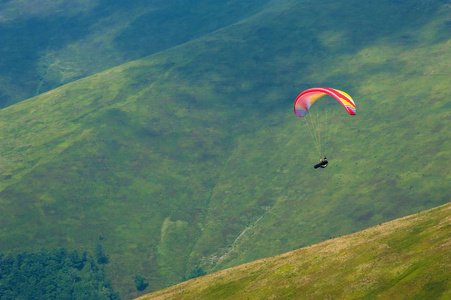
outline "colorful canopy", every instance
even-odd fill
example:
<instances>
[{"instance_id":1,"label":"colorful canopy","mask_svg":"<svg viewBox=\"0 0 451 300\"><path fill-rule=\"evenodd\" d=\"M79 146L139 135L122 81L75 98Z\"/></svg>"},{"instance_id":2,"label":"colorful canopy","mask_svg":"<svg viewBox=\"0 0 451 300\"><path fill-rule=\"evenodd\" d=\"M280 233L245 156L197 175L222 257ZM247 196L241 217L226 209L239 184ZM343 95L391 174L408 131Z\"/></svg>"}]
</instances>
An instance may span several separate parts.
<instances>
[{"instance_id":1,"label":"colorful canopy","mask_svg":"<svg viewBox=\"0 0 451 300\"><path fill-rule=\"evenodd\" d=\"M344 107L350 115L356 115L356 109L355 104L352 98L346 93L342 91L330 88L320 87L315 88L311 88L304 91L297 97L294 103L294 111L297 117L304 117L311 106L317 100L327 94L333 97L339 101Z\"/></svg>"}]
</instances>

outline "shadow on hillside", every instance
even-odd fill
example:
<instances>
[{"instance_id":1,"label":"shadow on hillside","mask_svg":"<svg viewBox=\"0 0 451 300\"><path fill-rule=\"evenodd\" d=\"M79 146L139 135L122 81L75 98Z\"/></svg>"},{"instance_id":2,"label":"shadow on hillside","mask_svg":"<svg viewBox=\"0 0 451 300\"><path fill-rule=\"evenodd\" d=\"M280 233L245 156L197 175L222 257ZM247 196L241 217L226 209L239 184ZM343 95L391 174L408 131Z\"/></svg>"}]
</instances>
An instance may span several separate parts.
<instances>
[{"instance_id":1,"label":"shadow on hillside","mask_svg":"<svg viewBox=\"0 0 451 300\"><path fill-rule=\"evenodd\" d=\"M189 41L193 39L230 25L256 12L268 2L268 0L260 1L255 0L249 1L228 1L210 2L206 3L201 0L187 1L176 1L168 2L154 10L144 14L136 19L120 34L115 39L116 46L124 53L133 53L132 58L138 58L164 50Z\"/></svg>"}]
</instances>

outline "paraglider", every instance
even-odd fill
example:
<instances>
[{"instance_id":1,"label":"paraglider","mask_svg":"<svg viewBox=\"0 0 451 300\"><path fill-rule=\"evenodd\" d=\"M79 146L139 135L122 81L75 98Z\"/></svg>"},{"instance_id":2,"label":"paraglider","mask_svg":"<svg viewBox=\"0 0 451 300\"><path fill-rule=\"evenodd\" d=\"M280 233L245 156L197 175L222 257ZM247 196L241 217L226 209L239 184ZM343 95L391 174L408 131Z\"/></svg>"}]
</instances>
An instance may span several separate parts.
<instances>
[{"instance_id":1,"label":"paraglider","mask_svg":"<svg viewBox=\"0 0 451 300\"><path fill-rule=\"evenodd\" d=\"M305 117L311 106L319 99L326 95L330 96L337 100L346 110L351 115L356 115L356 107L354 102L350 95L342 91L330 88L320 87L308 89L299 94L294 103L294 111L297 117ZM317 120L308 120L308 116L306 119L306 123L314 140L315 145L321 158L322 156L321 128L324 123L320 117L317 117ZM328 163L327 159L325 156L324 159L320 158L320 162L314 166L315 169L327 167ZM329 130L329 137L331 134Z\"/></svg>"},{"instance_id":2,"label":"paraglider","mask_svg":"<svg viewBox=\"0 0 451 300\"><path fill-rule=\"evenodd\" d=\"M326 168L328 164L328 161L326 157L323 158L325 159L320 159L320 162L314 166L315 169L320 168Z\"/></svg>"}]
</instances>

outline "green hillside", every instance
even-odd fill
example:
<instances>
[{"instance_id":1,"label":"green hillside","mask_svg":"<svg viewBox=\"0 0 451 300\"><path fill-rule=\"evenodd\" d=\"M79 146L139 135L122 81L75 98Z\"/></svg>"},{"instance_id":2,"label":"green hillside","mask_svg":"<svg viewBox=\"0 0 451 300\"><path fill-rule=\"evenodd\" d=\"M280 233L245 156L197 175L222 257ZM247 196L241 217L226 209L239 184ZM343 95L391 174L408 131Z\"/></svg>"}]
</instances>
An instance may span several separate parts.
<instances>
[{"instance_id":1,"label":"green hillside","mask_svg":"<svg viewBox=\"0 0 451 300\"><path fill-rule=\"evenodd\" d=\"M448 299L451 295L451 255L449 251L451 236L451 205L447 204L438 208L385 223L354 234L330 240L280 255L252 262L188 281L175 286L140 297L139 300L152 299Z\"/></svg>"},{"instance_id":2,"label":"green hillside","mask_svg":"<svg viewBox=\"0 0 451 300\"><path fill-rule=\"evenodd\" d=\"M147 277L149 292L180 282L198 267L210 272L288 251L356 231L449 202L451 146L449 139L451 68L451 11L446 1L381 1L375 2L349 1L276 1L251 17L189 42L71 83L0 111L0 252L20 252L55 247L92 251L99 243L111 258L105 269L124 299L138 296L133 280L135 275ZM329 168L322 170L312 169L318 157L305 124L292 113L293 100L301 90L314 86L328 86L347 91L357 103L357 116L351 117L335 102L325 100L316 104L311 113L329 108L337 114L328 118L337 128L328 147Z\"/></svg>"},{"instance_id":3,"label":"green hillside","mask_svg":"<svg viewBox=\"0 0 451 300\"><path fill-rule=\"evenodd\" d=\"M73 81L110 68L172 47L234 23L254 13L266 5L267 0L230 1L178 0L58 0L5 0L0 2L0 108L5 107Z\"/></svg>"}]
</instances>

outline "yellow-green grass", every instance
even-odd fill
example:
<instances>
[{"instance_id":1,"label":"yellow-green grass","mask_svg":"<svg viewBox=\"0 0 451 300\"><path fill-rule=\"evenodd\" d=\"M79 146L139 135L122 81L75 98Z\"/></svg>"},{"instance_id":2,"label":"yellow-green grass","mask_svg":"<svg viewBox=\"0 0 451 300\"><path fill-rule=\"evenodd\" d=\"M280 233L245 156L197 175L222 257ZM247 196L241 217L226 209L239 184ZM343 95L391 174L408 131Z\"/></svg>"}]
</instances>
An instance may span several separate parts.
<instances>
[{"instance_id":1,"label":"yellow-green grass","mask_svg":"<svg viewBox=\"0 0 451 300\"><path fill-rule=\"evenodd\" d=\"M349 235L333 239L283 254L252 262L197 278L157 292L143 296L137 299L259 299L449 299L451 292L451 203L440 207L389 222Z\"/></svg>"}]
</instances>

